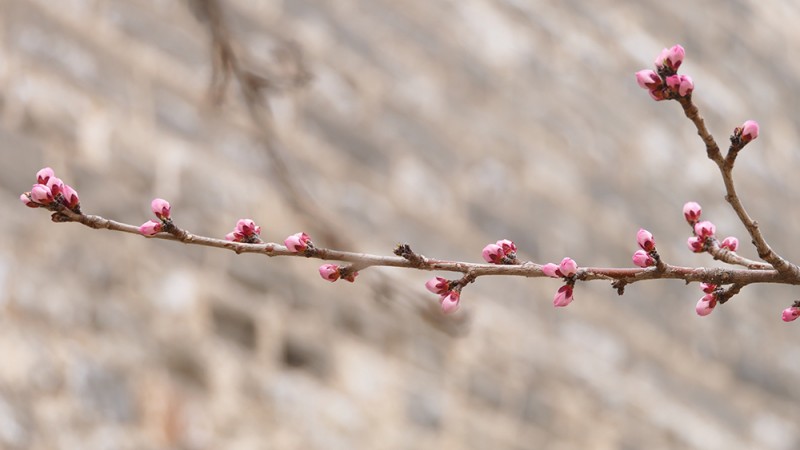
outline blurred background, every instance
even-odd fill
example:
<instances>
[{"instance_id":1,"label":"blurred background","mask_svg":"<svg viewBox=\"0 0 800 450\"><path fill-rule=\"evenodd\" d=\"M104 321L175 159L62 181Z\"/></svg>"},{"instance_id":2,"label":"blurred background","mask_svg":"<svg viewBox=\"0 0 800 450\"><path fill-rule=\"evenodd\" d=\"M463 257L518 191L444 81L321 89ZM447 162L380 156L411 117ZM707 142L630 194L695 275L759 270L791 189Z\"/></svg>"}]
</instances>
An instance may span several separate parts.
<instances>
[{"instance_id":1,"label":"blurred background","mask_svg":"<svg viewBox=\"0 0 800 450\"><path fill-rule=\"evenodd\" d=\"M762 136L739 157L735 175L743 201L777 251L796 262L798 133L800 7L792 2L694 1L388 0L63 0L0 0L0 439L2 449L795 449L800 445L798 325L780 322L780 312L799 296L794 288L752 286L702 319L694 311L700 287L671 280L631 285L621 297L606 283L579 284L569 308L552 308L558 281L484 277L464 290L461 311L445 318L423 284L432 273L382 268L363 271L355 283L327 283L317 274L318 260L271 259L50 222L46 211L26 209L18 199L45 165L79 191L84 211L137 225L151 218L149 203L154 196L170 199L176 224L198 234L223 237L242 216L256 219L269 242L304 229L319 245L388 255L399 241L430 257L478 262L483 245L505 237L516 241L522 258L544 263L571 256L581 265L630 267L639 227L652 231L667 262L687 266L719 265L685 248L690 231L680 212L684 201L699 201L721 236L735 235L742 241L741 255L756 258L743 228L725 202L719 175L677 102L655 102L635 83L634 72L649 67L661 49L680 42L688 53L680 72L694 76L696 102L722 148L734 128L748 118L760 121Z\"/></svg>"}]
</instances>

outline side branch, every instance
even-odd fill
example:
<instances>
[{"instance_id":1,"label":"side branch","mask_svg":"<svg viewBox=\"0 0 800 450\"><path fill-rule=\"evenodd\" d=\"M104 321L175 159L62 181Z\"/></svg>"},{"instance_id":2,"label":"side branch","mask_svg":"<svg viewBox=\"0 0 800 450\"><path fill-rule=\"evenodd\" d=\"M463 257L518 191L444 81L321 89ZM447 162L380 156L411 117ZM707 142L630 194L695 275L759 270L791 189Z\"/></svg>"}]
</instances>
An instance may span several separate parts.
<instances>
[{"instance_id":1,"label":"side branch","mask_svg":"<svg viewBox=\"0 0 800 450\"><path fill-rule=\"evenodd\" d=\"M732 207L747 230L757 251L760 258L768 263L781 274L790 275L795 278L800 274L800 268L789 262L770 247L760 230L757 222L750 217L739 198L735 188L732 172L735 159L744 144L738 141L739 136L732 137L732 145L724 159L717 144L707 129L697 107L692 101L691 95L688 96L676 98L682 107L687 118L693 122L699 135L705 143L708 157L717 165L723 180L726 191L725 199Z\"/></svg>"}]
</instances>

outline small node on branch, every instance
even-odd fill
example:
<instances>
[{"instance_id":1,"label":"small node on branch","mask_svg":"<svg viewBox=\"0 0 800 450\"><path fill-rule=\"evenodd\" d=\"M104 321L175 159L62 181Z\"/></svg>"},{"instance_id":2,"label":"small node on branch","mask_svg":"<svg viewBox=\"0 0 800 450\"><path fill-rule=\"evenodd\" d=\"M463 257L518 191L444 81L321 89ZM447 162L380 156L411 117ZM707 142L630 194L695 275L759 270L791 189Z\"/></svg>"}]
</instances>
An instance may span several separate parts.
<instances>
[{"instance_id":1,"label":"small node on branch","mask_svg":"<svg viewBox=\"0 0 800 450\"><path fill-rule=\"evenodd\" d=\"M415 267L420 268L424 266L426 262L424 257L416 253L411 249L409 244L405 243L401 244L397 244L396 248L393 251L394 254L403 258L407 260L412 263Z\"/></svg>"}]
</instances>

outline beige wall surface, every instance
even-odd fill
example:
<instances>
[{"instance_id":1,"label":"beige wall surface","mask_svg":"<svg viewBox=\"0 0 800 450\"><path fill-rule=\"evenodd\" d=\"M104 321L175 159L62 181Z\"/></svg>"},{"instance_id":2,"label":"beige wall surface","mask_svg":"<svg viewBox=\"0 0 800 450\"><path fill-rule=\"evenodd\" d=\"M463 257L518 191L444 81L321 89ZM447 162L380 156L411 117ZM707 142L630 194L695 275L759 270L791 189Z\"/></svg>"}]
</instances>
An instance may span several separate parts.
<instances>
[{"instance_id":1,"label":"beige wall surface","mask_svg":"<svg viewBox=\"0 0 800 450\"><path fill-rule=\"evenodd\" d=\"M761 137L741 153L735 175L743 200L779 253L800 262L795 236L800 220L797 204L800 7L792 2L723 1L363 0L229 0L221 2L235 50L245 68L284 81L293 67L289 49L299 49L313 79L303 87L269 92L269 124L254 123L234 82L217 105L209 93L212 65L208 25L198 19L197 0L0 0L0 401L0 449L794 449L800 447L798 325L780 322L780 311L800 296L791 287L750 287L705 318L694 313L699 287L672 281L633 284L620 298L606 282L581 283L569 308L552 308L557 280L481 279L464 290L461 311L445 318L424 286L431 273L386 268L365 270L354 284L321 281L315 259L270 259L51 222L44 211L27 209L17 200L46 165L79 191L84 211L137 225L150 218L150 198L169 198L177 224L195 233L222 237L242 216L256 219L270 242L305 229L324 247L336 241L350 250L388 254L399 241L430 257L478 262L483 245L505 237L516 241L522 258L544 263L571 256L581 265L629 267L639 227L653 231L666 261L684 266L721 265L685 249L689 231L680 212L684 201L698 200L721 234L739 236L744 256L756 258L742 226L723 200L723 184L676 102L654 102L636 84L633 73L649 66L662 47L681 43L688 53L681 71L694 77L696 101L720 144L746 118L760 121ZM278 175L280 169L307 195L308 207L299 210ZM264 146L266 129L287 167L282 170Z\"/></svg>"}]
</instances>

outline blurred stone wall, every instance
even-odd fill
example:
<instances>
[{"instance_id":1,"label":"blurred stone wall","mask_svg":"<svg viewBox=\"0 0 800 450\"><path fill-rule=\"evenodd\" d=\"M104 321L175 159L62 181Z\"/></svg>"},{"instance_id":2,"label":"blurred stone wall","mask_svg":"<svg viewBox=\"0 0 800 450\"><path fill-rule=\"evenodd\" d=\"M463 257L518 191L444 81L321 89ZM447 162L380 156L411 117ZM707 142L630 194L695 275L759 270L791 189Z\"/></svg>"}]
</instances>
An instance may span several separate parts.
<instances>
[{"instance_id":1,"label":"blurred stone wall","mask_svg":"<svg viewBox=\"0 0 800 450\"><path fill-rule=\"evenodd\" d=\"M297 214L274 179L274 166L234 86L219 107L208 98L211 65L208 31L185 2L157 0L0 0L0 417L0 449L658 449L792 449L800 446L798 327L780 322L780 311L798 296L788 287L750 287L707 318L694 315L698 286L666 281L632 285L621 298L606 283L579 284L573 305L556 311L551 305L556 280L482 279L465 289L460 313L443 318L423 284L432 274L388 269L366 269L355 283L327 284L317 274L318 260L268 259L49 222L45 212L25 209L17 199L44 165L79 190L85 211L137 225L148 219L150 198L169 198L177 224L199 234L224 236L240 217L251 217L263 226L265 239L276 241L302 229L328 229L361 251L388 254L399 241L430 257L479 261L482 246L504 237L518 242L522 258L548 263L569 255L583 265L629 266L638 227L651 229L669 263L693 266L717 264L685 250L688 229L679 211L684 201L698 200L721 234L748 238L723 199L721 182L695 133L675 102L653 102L634 82L633 72L650 66L660 48L681 42L688 51L682 72L694 76L696 100L721 145L735 126L752 117L762 124L762 136L742 153L735 173L744 202L778 251L798 262L800 251L792 242L800 221L794 176L798 168L799 7L791 2L674 1L408 0L229 0L222 3L238 50L254 68L271 68L289 41L300 47L314 79L308 86L269 97L270 106L291 176L312 196L318 216Z\"/></svg>"}]
</instances>

